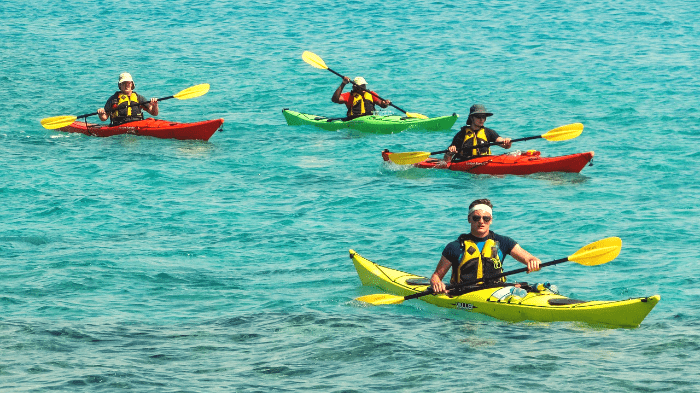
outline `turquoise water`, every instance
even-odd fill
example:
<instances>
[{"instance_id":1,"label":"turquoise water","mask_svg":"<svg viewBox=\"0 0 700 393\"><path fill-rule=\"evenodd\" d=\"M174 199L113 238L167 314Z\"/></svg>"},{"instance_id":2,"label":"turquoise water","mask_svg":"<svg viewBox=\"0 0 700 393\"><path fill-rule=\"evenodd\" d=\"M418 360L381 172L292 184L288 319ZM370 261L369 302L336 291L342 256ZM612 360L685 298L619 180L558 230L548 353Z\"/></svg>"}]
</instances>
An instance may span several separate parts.
<instances>
[{"instance_id":1,"label":"turquoise water","mask_svg":"<svg viewBox=\"0 0 700 393\"><path fill-rule=\"evenodd\" d=\"M557 391L696 391L698 382L700 205L698 201L700 32L695 3L678 1L469 2L422 1L373 3L180 1L112 2L11 0L0 7L0 90L3 94L0 149L3 165L0 198L0 390L13 391L460 391L501 391L512 388ZM556 283L564 294L573 298L611 300L660 294L662 300L637 329L609 329L574 323L509 323L410 301L396 306L366 307L352 300L379 290L361 285L346 251L351 248L382 264L423 275L431 275L445 244L467 229L466 204L484 196L495 204L494 230L512 237L544 261L566 257L590 242L616 235L624 241L619 258L596 268L565 263L513 279ZM444 150L475 101L496 113L486 124L510 138L538 135L561 125L582 121L586 128L580 137L565 142L527 141L512 149L538 149L548 156L595 150L594 164L580 173L493 177L385 166L379 151ZM210 93L192 100L162 102L160 118L177 121L225 118L224 130L204 143L123 136L99 138L44 130L40 118L94 112L115 89L119 72L132 73L139 94L162 98L199 83L211 83ZM406 110L436 116L458 112L462 117L451 131L373 135L286 126L281 108L334 116L344 111L329 100L340 78L301 61L304 49L319 54L330 68L351 77L362 75L378 93ZM509 258L506 269L521 267Z\"/></svg>"}]
</instances>

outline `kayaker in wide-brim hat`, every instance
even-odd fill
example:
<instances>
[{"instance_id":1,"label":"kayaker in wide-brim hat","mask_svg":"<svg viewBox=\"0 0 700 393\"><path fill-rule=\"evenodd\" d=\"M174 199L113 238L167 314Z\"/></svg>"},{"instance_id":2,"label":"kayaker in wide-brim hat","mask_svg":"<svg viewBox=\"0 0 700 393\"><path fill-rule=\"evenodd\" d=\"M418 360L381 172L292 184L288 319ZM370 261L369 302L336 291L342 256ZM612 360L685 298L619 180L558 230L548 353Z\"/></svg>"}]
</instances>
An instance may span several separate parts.
<instances>
[{"instance_id":1,"label":"kayaker in wide-brim hat","mask_svg":"<svg viewBox=\"0 0 700 393\"><path fill-rule=\"evenodd\" d=\"M383 108L387 108L391 104L391 100L384 100L380 99L377 93L368 89L366 80L360 76L354 78L352 91L344 93L342 93L343 89L350 81L349 77L344 76L341 83L332 96L332 102L339 104L345 104L347 108L347 117L350 119L368 115L372 115L375 109L375 104Z\"/></svg>"},{"instance_id":2,"label":"kayaker in wide-brim hat","mask_svg":"<svg viewBox=\"0 0 700 393\"><path fill-rule=\"evenodd\" d=\"M104 107L97 110L97 114L101 121L111 120L110 124L114 126L126 123L132 121L143 120L143 116L142 109L154 116L159 115L158 98L152 98L149 100L133 91L135 84L130 73L124 72L119 75L118 83L119 91L115 92L107 101ZM142 105L132 105L137 103Z\"/></svg>"},{"instance_id":3,"label":"kayaker in wide-brim hat","mask_svg":"<svg viewBox=\"0 0 700 393\"><path fill-rule=\"evenodd\" d=\"M493 113L487 111L485 106L481 104L475 104L470 107L470 110L469 115L466 122L467 125L471 125L471 120L473 116L478 116L482 115L488 117L493 116Z\"/></svg>"},{"instance_id":4,"label":"kayaker in wide-brim hat","mask_svg":"<svg viewBox=\"0 0 700 393\"><path fill-rule=\"evenodd\" d=\"M445 162L453 162L462 161L474 157L488 155L492 155L489 146L480 146L492 143L497 144L504 148L509 149L511 146L511 139L502 137L495 131L484 126L486 119L494 114L489 112L483 104L475 104L470 107L470 111L467 122L453 138L445 157Z\"/></svg>"}]
</instances>

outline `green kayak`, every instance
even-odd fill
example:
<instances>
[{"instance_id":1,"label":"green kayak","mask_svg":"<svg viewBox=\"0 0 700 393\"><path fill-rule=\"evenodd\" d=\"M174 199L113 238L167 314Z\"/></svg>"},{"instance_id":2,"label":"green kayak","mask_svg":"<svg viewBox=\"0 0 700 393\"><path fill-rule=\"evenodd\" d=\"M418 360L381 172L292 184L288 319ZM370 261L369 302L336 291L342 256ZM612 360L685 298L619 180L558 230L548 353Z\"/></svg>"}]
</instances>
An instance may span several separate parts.
<instances>
[{"instance_id":1,"label":"green kayak","mask_svg":"<svg viewBox=\"0 0 700 393\"><path fill-rule=\"evenodd\" d=\"M400 132L407 129L419 129L431 131L449 130L457 120L458 116L455 112L451 116L447 116L425 119L403 117L394 115L390 116L377 116L373 115L361 117L346 121L342 119L335 119L292 111L285 108L283 114L289 126L312 125L327 130L334 131L347 128L365 132L387 134Z\"/></svg>"}]
</instances>

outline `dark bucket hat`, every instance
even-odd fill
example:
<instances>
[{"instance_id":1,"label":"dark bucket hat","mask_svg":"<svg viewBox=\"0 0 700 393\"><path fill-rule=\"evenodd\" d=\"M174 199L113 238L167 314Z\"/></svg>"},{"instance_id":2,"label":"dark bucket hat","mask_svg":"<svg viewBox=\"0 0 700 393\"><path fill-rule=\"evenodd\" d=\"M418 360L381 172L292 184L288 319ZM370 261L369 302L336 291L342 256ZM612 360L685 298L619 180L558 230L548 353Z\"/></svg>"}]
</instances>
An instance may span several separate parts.
<instances>
[{"instance_id":1,"label":"dark bucket hat","mask_svg":"<svg viewBox=\"0 0 700 393\"><path fill-rule=\"evenodd\" d=\"M486 107L484 105L480 104L475 104L470 107L469 115L467 121L467 125L471 125L471 121L472 115L484 115L488 117L493 115L493 113L487 111Z\"/></svg>"}]
</instances>

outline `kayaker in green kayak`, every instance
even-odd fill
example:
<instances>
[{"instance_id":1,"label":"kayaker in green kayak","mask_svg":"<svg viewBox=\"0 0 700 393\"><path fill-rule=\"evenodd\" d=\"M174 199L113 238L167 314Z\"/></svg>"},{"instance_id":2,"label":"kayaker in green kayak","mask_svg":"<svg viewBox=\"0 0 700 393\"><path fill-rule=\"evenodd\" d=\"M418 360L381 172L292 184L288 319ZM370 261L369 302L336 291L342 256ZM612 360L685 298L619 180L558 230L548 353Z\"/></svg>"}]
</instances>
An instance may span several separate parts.
<instances>
[{"instance_id":1,"label":"kayaker in green kayak","mask_svg":"<svg viewBox=\"0 0 700 393\"><path fill-rule=\"evenodd\" d=\"M509 237L497 234L490 230L490 226L493 222L492 205L488 199L479 199L474 201L469 205L468 220L472 226L469 234L463 234L456 240L447 244L435 271L430 279L432 288L435 293L447 293L446 286L442 281L447 272L452 268L451 284L472 281L496 275L503 272L502 262L508 254L528 267L528 273L539 270L541 261L522 248L516 241ZM501 277L501 282L505 282L505 277Z\"/></svg>"},{"instance_id":2,"label":"kayaker in green kayak","mask_svg":"<svg viewBox=\"0 0 700 393\"><path fill-rule=\"evenodd\" d=\"M447 162L456 162L465 160L471 157L486 155L492 155L489 147L478 148L478 145L493 142L499 143L503 148L510 149L511 145L511 138L504 138L499 136L497 132L489 128L484 127L485 119L494 114L487 111L485 106L480 104L476 104L471 106L469 115L467 119L466 123L454 137L449 147L444 159Z\"/></svg>"},{"instance_id":3,"label":"kayaker in green kayak","mask_svg":"<svg viewBox=\"0 0 700 393\"><path fill-rule=\"evenodd\" d=\"M141 108L153 116L157 116L159 111L157 98L151 98L149 102L145 97L134 92L135 85L132 76L125 72L120 74L118 83L119 91L115 92L107 101L104 107L97 110L97 113L101 121L105 121L111 119L110 125L114 126L126 123L131 121L142 120L144 119ZM138 102L144 105L130 106L128 104L134 104Z\"/></svg>"},{"instance_id":4,"label":"kayaker in green kayak","mask_svg":"<svg viewBox=\"0 0 700 393\"><path fill-rule=\"evenodd\" d=\"M363 116L372 115L375 109L375 104L383 108L387 107L391 104L391 100L381 100L376 92L367 89L367 83L363 77L356 77L353 81L353 87L350 92L342 93L343 89L350 81L349 77L344 76L341 83L332 96L332 102L339 104L345 104L347 108L347 118L351 119Z\"/></svg>"}]
</instances>

